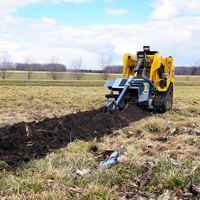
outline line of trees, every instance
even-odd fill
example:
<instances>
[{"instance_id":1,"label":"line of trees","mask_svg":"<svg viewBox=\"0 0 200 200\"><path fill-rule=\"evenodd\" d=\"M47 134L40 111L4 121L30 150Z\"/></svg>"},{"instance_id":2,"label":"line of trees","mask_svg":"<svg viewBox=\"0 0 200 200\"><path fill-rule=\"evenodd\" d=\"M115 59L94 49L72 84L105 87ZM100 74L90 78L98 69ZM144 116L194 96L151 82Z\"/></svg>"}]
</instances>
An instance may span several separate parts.
<instances>
[{"instance_id":1,"label":"line of trees","mask_svg":"<svg viewBox=\"0 0 200 200\"><path fill-rule=\"evenodd\" d=\"M123 71L123 66L121 65L116 66L112 66L111 63L112 60L110 56L106 56L100 55L98 59L97 60L97 64L99 68L99 70L89 70L83 69L83 62L82 58L78 58L72 61L69 69L66 69L66 65L62 64L58 56L54 55L51 58L49 63L45 64L41 64L36 62L32 54L30 53L25 54L23 58L24 58L24 63L14 63L13 64L11 55L6 52L3 52L0 58L0 76L3 80L7 78L12 74L12 70L16 70L25 71L27 75L27 79L31 79L32 75L35 71L46 71L50 77L54 80L56 80L62 77L64 72L68 71L72 73L74 77L74 79L79 80L83 77L84 73L99 73L101 77L105 80L109 79L109 75L112 73L121 74ZM175 74L178 75L200 75L200 60L199 62L195 62L195 65L186 67L184 66L179 66L175 67Z\"/></svg>"},{"instance_id":2,"label":"line of trees","mask_svg":"<svg viewBox=\"0 0 200 200\"><path fill-rule=\"evenodd\" d=\"M12 74L12 70L16 70L25 71L27 74L27 79L31 80L32 74L36 71L46 71L50 77L54 80L56 80L60 78L63 74L62 72L66 72L66 66L62 64L61 63L59 57L54 55L51 58L50 62L47 64L40 64L36 63L34 58L32 54L30 53L28 53L23 56L24 62L25 63L14 63L13 64L11 55L4 51L0 57L0 76L2 79L6 79L7 78Z\"/></svg>"},{"instance_id":3,"label":"line of trees","mask_svg":"<svg viewBox=\"0 0 200 200\"><path fill-rule=\"evenodd\" d=\"M196 65L196 66L187 67L183 66L175 67L175 74L178 75L200 75L200 65Z\"/></svg>"},{"instance_id":4,"label":"line of trees","mask_svg":"<svg viewBox=\"0 0 200 200\"><path fill-rule=\"evenodd\" d=\"M58 56L54 55L51 58L50 62L46 64L41 64L36 62L32 54L30 53L26 53L23 57L24 62L22 63L13 63L10 54L6 53L3 53L0 59L0 75L2 79L6 79L7 77L11 75L13 69L14 70L25 71L27 75L27 79L29 79L30 80L32 76L35 71L46 71L50 77L54 80L56 80L62 77L63 76L63 72L69 71L73 74L74 78L74 79L79 80L83 77L84 73L89 72L100 73L101 77L105 80L107 80L109 76L109 74L114 72L114 67L110 66L111 61L111 57L101 55L97 61L99 66L100 70L86 70L82 69L83 67L83 62L82 58L78 58L72 61L71 64L70 69L67 70L65 65L61 64L61 62ZM117 73L116 69L114 73Z\"/></svg>"},{"instance_id":5,"label":"line of trees","mask_svg":"<svg viewBox=\"0 0 200 200\"><path fill-rule=\"evenodd\" d=\"M36 63L32 63L31 66L29 64L30 70L32 67L33 71L48 71L50 67L51 64L52 66L52 63L44 64ZM15 63L12 69L12 70L27 71L27 64L25 63ZM62 64L59 64L58 62L56 70L61 72L65 72L66 70L66 66Z\"/></svg>"},{"instance_id":6,"label":"line of trees","mask_svg":"<svg viewBox=\"0 0 200 200\"><path fill-rule=\"evenodd\" d=\"M198 75L196 76L200 75L200 64L196 64L195 66L176 66L175 69L175 75ZM122 74L123 70L123 66L121 65L117 66L107 66L106 68L106 72L111 73Z\"/></svg>"}]
</instances>

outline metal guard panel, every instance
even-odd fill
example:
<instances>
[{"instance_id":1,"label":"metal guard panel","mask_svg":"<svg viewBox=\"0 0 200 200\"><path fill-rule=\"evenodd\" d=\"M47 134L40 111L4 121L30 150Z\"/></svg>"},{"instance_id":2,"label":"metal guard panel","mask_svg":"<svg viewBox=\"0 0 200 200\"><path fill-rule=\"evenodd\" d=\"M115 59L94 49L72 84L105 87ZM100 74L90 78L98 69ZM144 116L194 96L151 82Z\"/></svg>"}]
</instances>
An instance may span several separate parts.
<instances>
[{"instance_id":1,"label":"metal guard panel","mask_svg":"<svg viewBox=\"0 0 200 200\"><path fill-rule=\"evenodd\" d=\"M114 89L121 88L119 89L123 89L126 84L128 80L128 79L117 78L112 86Z\"/></svg>"},{"instance_id":2,"label":"metal guard panel","mask_svg":"<svg viewBox=\"0 0 200 200\"><path fill-rule=\"evenodd\" d=\"M149 83L145 82L143 82L144 86L145 87L139 87L129 86L129 88L130 90L135 89L139 90L138 91L138 102L140 102L147 101L149 97L149 91L150 87ZM138 82L139 84L139 81Z\"/></svg>"},{"instance_id":3,"label":"metal guard panel","mask_svg":"<svg viewBox=\"0 0 200 200\"><path fill-rule=\"evenodd\" d=\"M127 79L122 79L120 84L118 85L121 86L125 86L125 85L127 81Z\"/></svg>"},{"instance_id":4,"label":"metal guard panel","mask_svg":"<svg viewBox=\"0 0 200 200\"><path fill-rule=\"evenodd\" d=\"M114 79L106 81L103 87L112 87L112 86L116 80Z\"/></svg>"}]
</instances>

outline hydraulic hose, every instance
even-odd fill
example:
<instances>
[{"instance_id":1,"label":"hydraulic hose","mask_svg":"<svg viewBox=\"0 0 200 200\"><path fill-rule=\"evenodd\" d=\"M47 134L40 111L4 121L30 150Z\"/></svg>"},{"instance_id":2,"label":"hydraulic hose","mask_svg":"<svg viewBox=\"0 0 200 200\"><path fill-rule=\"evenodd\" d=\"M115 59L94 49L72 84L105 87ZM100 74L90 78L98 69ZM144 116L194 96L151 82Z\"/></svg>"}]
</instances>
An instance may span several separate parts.
<instances>
[{"instance_id":1,"label":"hydraulic hose","mask_svg":"<svg viewBox=\"0 0 200 200\"><path fill-rule=\"evenodd\" d=\"M138 73L142 64L143 60L143 58L139 58L136 68L134 71L135 72L137 72Z\"/></svg>"}]
</instances>

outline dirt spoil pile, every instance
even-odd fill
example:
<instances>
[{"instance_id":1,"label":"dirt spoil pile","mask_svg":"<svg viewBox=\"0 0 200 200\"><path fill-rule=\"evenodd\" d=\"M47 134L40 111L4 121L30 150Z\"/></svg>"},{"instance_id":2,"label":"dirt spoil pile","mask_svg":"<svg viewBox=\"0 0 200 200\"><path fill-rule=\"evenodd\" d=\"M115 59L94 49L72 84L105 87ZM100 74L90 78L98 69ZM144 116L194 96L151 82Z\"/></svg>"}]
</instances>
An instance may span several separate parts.
<instances>
[{"instance_id":1,"label":"dirt spoil pile","mask_svg":"<svg viewBox=\"0 0 200 200\"><path fill-rule=\"evenodd\" d=\"M47 118L42 121L38 122L32 122L28 123L22 122L15 124L11 126L6 126L0 129L0 161L5 161L8 165L12 167L16 167L20 166L22 162L27 162L32 159L36 159L41 158L47 155L51 149L58 149L62 147L66 147L68 143L76 139L85 140L87 141L95 137L99 138L105 135L110 134L115 130L128 126L130 122L136 121L146 117L147 116L147 112L135 106L133 106L121 111L112 111L108 113L103 114L102 109L93 110L71 114L64 116L60 118Z\"/></svg>"}]
</instances>

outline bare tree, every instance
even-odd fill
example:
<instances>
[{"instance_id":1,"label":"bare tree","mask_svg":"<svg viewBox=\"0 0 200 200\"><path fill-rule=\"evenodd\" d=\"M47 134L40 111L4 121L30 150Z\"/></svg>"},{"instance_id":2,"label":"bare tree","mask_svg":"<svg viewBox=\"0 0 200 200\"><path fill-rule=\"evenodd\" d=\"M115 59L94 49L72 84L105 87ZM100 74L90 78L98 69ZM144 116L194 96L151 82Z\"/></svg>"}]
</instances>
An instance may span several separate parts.
<instances>
[{"instance_id":1,"label":"bare tree","mask_svg":"<svg viewBox=\"0 0 200 200\"><path fill-rule=\"evenodd\" d=\"M73 61L72 62L73 75L76 80L80 80L83 76L84 75L82 71L81 70L83 62L82 64L82 58L77 58L79 59L76 59Z\"/></svg>"},{"instance_id":2,"label":"bare tree","mask_svg":"<svg viewBox=\"0 0 200 200\"><path fill-rule=\"evenodd\" d=\"M11 73L9 71L12 67L11 55L9 53L5 52L3 52L1 57L0 68L0 77L1 75L2 79L6 79Z\"/></svg>"},{"instance_id":3,"label":"bare tree","mask_svg":"<svg viewBox=\"0 0 200 200\"><path fill-rule=\"evenodd\" d=\"M24 61L26 66L25 69L27 73L27 78L30 80L33 73L35 71L33 63L34 61L33 55L30 53L28 53L24 55Z\"/></svg>"},{"instance_id":4,"label":"bare tree","mask_svg":"<svg viewBox=\"0 0 200 200\"><path fill-rule=\"evenodd\" d=\"M105 80L107 80L110 74L110 69L109 67L111 63L111 58L110 56L106 56L100 55L100 57L98 59L98 63L100 67L101 71L100 76L101 74L101 77Z\"/></svg>"},{"instance_id":5,"label":"bare tree","mask_svg":"<svg viewBox=\"0 0 200 200\"><path fill-rule=\"evenodd\" d=\"M51 57L51 62L48 66L48 73L50 77L54 80L56 80L62 77L63 75L62 71L58 70L60 69L60 60L58 56L54 55Z\"/></svg>"},{"instance_id":6,"label":"bare tree","mask_svg":"<svg viewBox=\"0 0 200 200\"><path fill-rule=\"evenodd\" d=\"M194 75L200 75L200 60L198 63L197 61L195 62L196 72L195 70L196 74Z\"/></svg>"}]
</instances>

